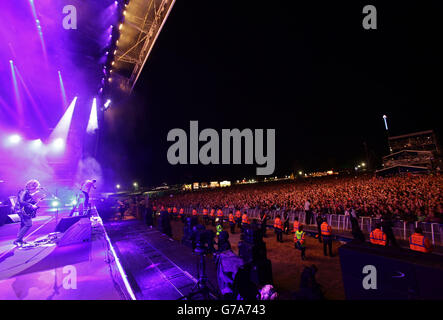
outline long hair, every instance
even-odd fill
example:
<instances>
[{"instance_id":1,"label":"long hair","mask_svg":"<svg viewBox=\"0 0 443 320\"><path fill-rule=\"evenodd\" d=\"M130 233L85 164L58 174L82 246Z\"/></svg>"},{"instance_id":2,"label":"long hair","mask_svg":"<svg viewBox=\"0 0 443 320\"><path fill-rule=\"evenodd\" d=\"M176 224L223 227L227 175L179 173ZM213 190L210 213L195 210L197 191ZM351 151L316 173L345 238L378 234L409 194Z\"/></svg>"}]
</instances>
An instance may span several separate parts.
<instances>
[{"instance_id":1,"label":"long hair","mask_svg":"<svg viewBox=\"0 0 443 320\"><path fill-rule=\"evenodd\" d=\"M30 190L39 188L40 186L40 184L38 180L37 180L34 179L30 180L26 183L25 188L26 190Z\"/></svg>"}]
</instances>

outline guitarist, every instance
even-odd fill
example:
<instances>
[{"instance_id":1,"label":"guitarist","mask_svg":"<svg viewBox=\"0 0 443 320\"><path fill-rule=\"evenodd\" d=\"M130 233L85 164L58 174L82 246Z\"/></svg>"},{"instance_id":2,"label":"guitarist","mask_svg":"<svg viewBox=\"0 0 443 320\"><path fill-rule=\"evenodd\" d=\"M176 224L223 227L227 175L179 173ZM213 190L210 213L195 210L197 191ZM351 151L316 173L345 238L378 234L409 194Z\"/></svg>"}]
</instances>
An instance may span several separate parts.
<instances>
[{"instance_id":1,"label":"guitarist","mask_svg":"<svg viewBox=\"0 0 443 320\"><path fill-rule=\"evenodd\" d=\"M33 197L40 189L40 183L36 180L31 180L26 183L25 188L18 193L18 200L17 204L18 208L18 212L21 219L20 228L18 233L17 238L13 243L19 246L25 244L23 238L32 226L32 218L35 217L36 210L38 209L37 202Z\"/></svg>"}]
</instances>

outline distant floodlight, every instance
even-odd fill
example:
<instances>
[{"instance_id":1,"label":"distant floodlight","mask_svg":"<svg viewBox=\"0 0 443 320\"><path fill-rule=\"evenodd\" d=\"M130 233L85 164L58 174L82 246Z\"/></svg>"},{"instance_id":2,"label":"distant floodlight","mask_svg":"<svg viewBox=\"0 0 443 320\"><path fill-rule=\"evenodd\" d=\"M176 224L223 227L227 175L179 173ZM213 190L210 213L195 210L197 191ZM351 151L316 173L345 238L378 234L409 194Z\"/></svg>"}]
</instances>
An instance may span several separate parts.
<instances>
[{"instance_id":1,"label":"distant floodlight","mask_svg":"<svg viewBox=\"0 0 443 320\"><path fill-rule=\"evenodd\" d=\"M387 116L385 115L383 115L384 122L386 131L388 131Z\"/></svg>"},{"instance_id":2,"label":"distant floodlight","mask_svg":"<svg viewBox=\"0 0 443 320\"><path fill-rule=\"evenodd\" d=\"M361 162L361 166L364 167L367 165L363 162L362 164Z\"/></svg>"},{"instance_id":3,"label":"distant floodlight","mask_svg":"<svg viewBox=\"0 0 443 320\"><path fill-rule=\"evenodd\" d=\"M123 24L122 22L119 26L119 30L121 30L123 28Z\"/></svg>"},{"instance_id":4,"label":"distant floodlight","mask_svg":"<svg viewBox=\"0 0 443 320\"><path fill-rule=\"evenodd\" d=\"M60 201L55 200L51 202L51 206L54 207L58 207L60 203L58 202Z\"/></svg>"},{"instance_id":5,"label":"distant floodlight","mask_svg":"<svg viewBox=\"0 0 443 320\"><path fill-rule=\"evenodd\" d=\"M11 144L15 144L13 145L20 143L21 139L22 140L21 136L17 134L14 134L8 137L8 142Z\"/></svg>"},{"instance_id":6,"label":"distant floodlight","mask_svg":"<svg viewBox=\"0 0 443 320\"><path fill-rule=\"evenodd\" d=\"M73 199L71 203L72 205L76 205L77 204L77 200L75 199Z\"/></svg>"},{"instance_id":7,"label":"distant floodlight","mask_svg":"<svg viewBox=\"0 0 443 320\"><path fill-rule=\"evenodd\" d=\"M133 186L137 188L138 187L138 183L136 181L135 183L134 181Z\"/></svg>"},{"instance_id":8,"label":"distant floodlight","mask_svg":"<svg viewBox=\"0 0 443 320\"><path fill-rule=\"evenodd\" d=\"M302 175L302 171L299 171L299 175Z\"/></svg>"},{"instance_id":9,"label":"distant floodlight","mask_svg":"<svg viewBox=\"0 0 443 320\"><path fill-rule=\"evenodd\" d=\"M116 187L118 189L122 188L121 187L120 184L117 184Z\"/></svg>"}]
</instances>

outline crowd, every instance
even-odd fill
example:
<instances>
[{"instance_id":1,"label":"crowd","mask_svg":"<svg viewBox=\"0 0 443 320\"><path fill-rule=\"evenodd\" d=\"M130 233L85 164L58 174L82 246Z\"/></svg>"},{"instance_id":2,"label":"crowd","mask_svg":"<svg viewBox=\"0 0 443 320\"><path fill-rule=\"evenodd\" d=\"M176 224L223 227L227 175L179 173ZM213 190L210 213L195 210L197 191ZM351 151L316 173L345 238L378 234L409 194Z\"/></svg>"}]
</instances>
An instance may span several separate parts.
<instances>
[{"instance_id":1,"label":"crowd","mask_svg":"<svg viewBox=\"0 0 443 320\"><path fill-rule=\"evenodd\" d=\"M221 208L228 207L234 209L287 210L306 211L306 203L309 202L311 212L326 214L349 214L352 210L359 216L366 216L380 218L385 216L406 221L413 221L443 223L442 193L441 188L443 178L439 175L425 175L423 176L400 176L381 178L377 177L357 176L316 178L281 182L274 182L234 186L226 188L208 189L165 196L153 201L153 206L207 208Z\"/></svg>"}]
</instances>

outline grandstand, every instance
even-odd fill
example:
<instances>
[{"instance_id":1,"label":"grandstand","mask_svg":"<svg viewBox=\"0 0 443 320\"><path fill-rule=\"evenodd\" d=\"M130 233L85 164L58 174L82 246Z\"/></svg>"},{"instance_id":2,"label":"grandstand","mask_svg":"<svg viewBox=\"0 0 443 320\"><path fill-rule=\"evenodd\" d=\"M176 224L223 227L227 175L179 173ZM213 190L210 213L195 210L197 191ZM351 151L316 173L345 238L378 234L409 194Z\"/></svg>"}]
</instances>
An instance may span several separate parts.
<instances>
[{"instance_id":1,"label":"grandstand","mask_svg":"<svg viewBox=\"0 0 443 320\"><path fill-rule=\"evenodd\" d=\"M414 133L391 137L388 139L391 152L392 153L383 157L383 169L377 170L377 174L382 175L409 172L426 172L436 170L440 170L441 164L440 148L435 134L433 130Z\"/></svg>"}]
</instances>

